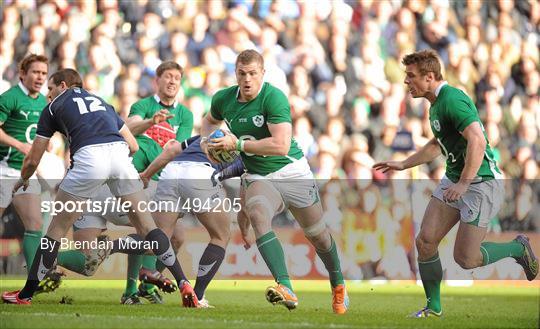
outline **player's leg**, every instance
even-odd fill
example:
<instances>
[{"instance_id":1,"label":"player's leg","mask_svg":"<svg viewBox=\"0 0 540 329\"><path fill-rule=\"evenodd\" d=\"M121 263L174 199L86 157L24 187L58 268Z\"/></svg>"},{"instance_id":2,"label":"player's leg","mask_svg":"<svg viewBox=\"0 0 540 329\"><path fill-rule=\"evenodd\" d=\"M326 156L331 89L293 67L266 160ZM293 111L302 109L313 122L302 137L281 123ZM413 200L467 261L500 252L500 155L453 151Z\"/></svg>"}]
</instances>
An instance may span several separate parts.
<instances>
[{"instance_id":1,"label":"player's leg","mask_svg":"<svg viewBox=\"0 0 540 329\"><path fill-rule=\"evenodd\" d=\"M272 219L279 210L284 208L283 201L279 193L270 182L262 180L249 180L249 178L244 178L243 187L245 190L245 212L249 218L255 234L257 247L277 283L277 286L267 288L266 294L267 300L273 304L281 304L290 309L295 309L298 303L297 298L292 289L292 284L288 274L285 256L281 243L275 234L271 227Z\"/></svg>"},{"instance_id":2,"label":"player's leg","mask_svg":"<svg viewBox=\"0 0 540 329\"><path fill-rule=\"evenodd\" d=\"M46 235L40 240L40 246L37 250L25 286L17 296L21 299L31 299L40 282L48 271L52 268L57 257L60 241L67 233L77 218L82 214L74 210L73 212L62 211L53 217ZM55 201L63 204L74 203L78 201L83 201L83 199L75 196L66 192L61 187L56 196Z\"/></svg>"},{"instance_id":3,"label":"player's leg","mask_svg":"<svg viewBox=\"0 0 540 329\"><path fill-rule=\"evenodd\" d=\"M146 199L144 192L141 191L121 196L122 202L128 202L131 206L131 210L128 214L131 222L139 234L145 237L145 240L151 242L152 249L160 261L164 263L178 282L186 279L175 256L169 239L167 233L171 234L174 227L174 221L171 229L162 230L162 228L155 226L159 221L154 222L151 215L146 212L142 212L137 205L142 204ZM166 228L166 227L172 223L167 223L163 220L160 219L159 224Z\"/></svg>"},{"instance_id":4,"label":"player's leg","mask_svg":"<svg viewBox=\"0 0 540 329\"><path fill-rule=\"evenodd\" d=\"M416 239L416 244L418 255L419 272L421 277L427 301L426 308L414 314L417 317L423 317L431 314L440 315L442 309L440 295L440 284L443 277L442 268L438 252L439 243L450 230L459 220L459 210L449 206L435 197L432 197L426 209L422 222L419 234Z\"/></svg>"},{"instance_id":5,"label":"player's leg","mask_svg":"<svg viewBox=\"0 0 540 329\"><path fill-rule=\"evenodd\" d=\"M195 214L198 219L208 232L210 236L210 241L202 255L199 264L196 282L194 290L199 300L203 299L205 291L207 287L217 272L225 256L225 250L230 238L230 219L229 214L221 210L221 212L213 212L213 211Z\"/></svg>"},{"instance_id":6,"label":"player's leg","mask_svg":"<svg viewBox=\"0 0 540 329\"><path fill-rule=\"evenodd\" d=\"M158 292L156 287L167 293L171 293L177 290L178 288L175 283L161 273L166 267L163 263L158 261L154 255L155 270L151 271L142 267L139 272L139 279L141 283L138 288L138 295L147 299L152 303L160 303L161 296ZM170 240L174 253L177 254L184 241L184 234L183 230L179 229L181 226L181 221L177 221Z\"/></svg>"},{"instance_id":7,"label":"player's leg","mask_svg":"<svg viewBox=\"0 0 540 329\"><path fill-rule=\"evenodd\" d=\"M495 216L500 207L504 193L504 189L501 181L495 180L490 180L477 184L471 185L463 197L460 203L461 217L462 221L459 228L454 249L454 257L457 263L462 267L466 269L470 269L490 264L498 261L504 258L512 257L523 267L528 280L533 280L538 273L538 261L533 253L527 237L523 235L519 235L512 241L499 243L493 242L481 242L484 240L489 220Z\"/></svg>"},{"instance_id":8,"label":"player's leg","mask_svg":"<svg viewBox=\"0 0 540 329\"><path fill-rule=\"evenodd\" d=\"M185 230L183 227L182 222L181 220L177 220L176 224L173 230L172 237L170 238L173 249L177 255L182 245L184 244L185 240ZM160 262L156 262L156 269L158 272L162 272L166 268L164 264Z\"/></svg>"},{"instance_id":9,"label":"player's leg","mask_svg":"<svg viewBox=\"0 0 540 329\"><path fill-rule=\"evenodd\" d=\"M58 253L58 265L75 272L87 276L92 276L99 266L98 262L89 262L90 258L87 256L91 253L97 253L98 251L82 249L74 249L70 250L62 251ZM101 234L103 230L100 228L94 228L90 227L86 228L78 229L74 225L73 241L78 242L88 242L96 240Z\"/></svg>"},{"instance_id":10,"label":"player's leg","mask_svg":"<svg viewBox=\"0 0 540 329\"><path fill-rule=\"evenodd\" d=\"M40 206L40 197L38 194L28 193L16 194L13 198L12 203L19 217L23 223L25 230L22 243L23 245L23 252L27 265L27 272L29 272L30 265L32 264L34 255L39 246L43 222Z\"/></svg>"},{"instance_id":11,"label":"player's leg","mask_svg":"<svg viewBox=\"0 0 540 329\"><path fill-rule=\"evenodd\" d=\"M158 288L167 293L172 293L178 289L175 283L161 273L166 267L162 262L158 261L155 255L143 255L141 259L136 261L141 262L141 266L138 272L138 276L141 283L138 287L138 295L145 298L152 303L162 303L162 298L157 289ZM158 227L162 226L162 228L170 238L172 248L175 254L176 255L183 240L179 242L179 239L183 239L183 231L182 236L178 236L177 228L180 221L177 220L179 214L165 212L155 216L159 222L159 224L155 223Z\"/></svg>"},{"instance_id":12,"label":"player's leg","mask_svg":"<svg viewBox=\"0 0 540 329\"><path fill-rule=\"evenodd\" d=\"M334 312L338 314L344 314L347 310L349 304L342 272L336 243L335 242L322 218L323 213L320 201L317 201L311 206L300 208L291 207L289 208L304 231L305 236L313 245L328 272L333 294L333 300L332 304Z\"/></svg>"}]
</instances>

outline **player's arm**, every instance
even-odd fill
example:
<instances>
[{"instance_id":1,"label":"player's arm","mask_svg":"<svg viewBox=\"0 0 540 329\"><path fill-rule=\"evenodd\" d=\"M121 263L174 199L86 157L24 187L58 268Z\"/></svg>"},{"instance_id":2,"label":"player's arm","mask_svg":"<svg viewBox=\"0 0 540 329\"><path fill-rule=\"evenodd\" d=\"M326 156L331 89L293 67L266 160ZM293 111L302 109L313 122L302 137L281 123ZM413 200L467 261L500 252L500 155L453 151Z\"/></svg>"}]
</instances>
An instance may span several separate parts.
<instances>
[{"instance_id":1,"label":"player's arm","mask_svg":"<svg viewBox=\"0 0 540 329\"><path fill-rule=\"evenodd\" d=\"M269 156L286 156L290 149L292 134L292 125L288 122L280 122L282 123L272 124L268 123L268 128L271 136L260 140L243 140L239 141L237 137L231 134L228 134L224 137L213 139L209 146L219 149L223 149L229 151L238 150L247 153Z\"/></svg>"},{"instance_id":2,"label":"player's arm","mask_svg":"<svg viewBox=\"0 0 540 329\"><path fill-rule=\"evenodd\" d=\"M201 125L201 134L202 138L200 144L201 148L205 154L209 157L208 150L208 143L206 139L206 137L212 133L215 130L221 127L222 121L217 119L212 116L211 112L208 112L204 118L203 119Z\"/></svg>"},{"instance_id":3,"label":"player's arm","mask_svg":"<svg viewBox=\"0 0 540 329\"><path fill-rule=\"evenodd\" d=\"M31 144L25 143L22 142L14 138L6 133L1 126L4 123L0 123L0 144L6 145L14 148L25 155L27 155L31 147Z\"/></svg>"},{"instance_id":4,"label":"player's arm","mask_svg":"<svg viewBox=\"0 0 540 329\"><path fill-rule=\"evenodd\" d=\"M479 122L472 122L462 133L463 137L467 140L467 146L464 167L460 178L460 182L469 182L475 178L482 163L487 143L483 132Z\"/></svg>"},{"instance_id":5,"label":"player's arm","mask_svg":"<svg viewBox=\"0 0 540 329\"><path fill-rule=\"evenodd\" d=\"M473 179L475 178L482 163L487 143L479 122L475 121L468 125L461 133L463 137L467 140L467 144L464 167L461 174L460 179L458 182L446 190L443 194L444 199L450 202L457 200L465 193Z\"/></svg>"},{"instance_id":6,"label":"player's arm","mask_svg":"<svg viewBox=\"0 0 540 329\"><path fill-rule=\"evenodd\" d=\"M271 136L260 140L248 140L242 141L242 151L249 153L260 155L264 155L285 156L289 153L292 135L292 125L288 122L274 124L268 123L268 128ZM233 142L236 148L237 141L234 138Z\"/></svg>"},{"instance_id":7,"label":"player's arm","mask_svg":"<svg viewBox=\"0 0 540 329\"><path fill-rule=\"evenodd\" d=\"M40 136L36 136L30 150L24 159L23 164L21 170L21 176L19 180L15 185L13 189L13 193L15 192L22 186L25 191L29 184L28 179L33 175L37 168L40 162L43 155L47 148L49 143L49 139Z\"/></svg>"},{"instance_id":8,"label":"player's arm","mask_svg":"<svg viewBox=\"0 0 540 329\"><path fill-rule=\"evenodd\" d=\"M181 143L175 140L171 140L165 144L163 150L158 157L153 160L144 171L139 174L141 179L146 183L150 180L152 176L162 169L178 155L182 152L183 148Z\"/></svg>"},{"instance_id":9,"label":"player's arm","mask_svg":"<svg viewBox=\"0 0 540 329\"><path fill-rule=\"evenodd\" d=\"M402 161L385 161L374 164L373 168L377 170L382 170L382 172L386 172L390 170L402 170L414 167L431 161L441 154L440 146L438 144L436 138L432 138L428 143L421 148L421 149Z\"/></svg>"},{"instance_id":10,"label":"player's arm","mask_svg":"<svg viewBox=\"0 0 540 329\"><path fill-rule=\"evenodd\" d=\"M8 119L13 108L17 107L16 106L13 99L2 94L0 97L0 144L9 146L16 149L25 155L28 154L32 144L22 142L14 138L6 133L3 129L4 122Z\"/></svg>"},{"instance_id":11,"label":"player's arm","mask_svg":"<svg viewBox=\"0 0 540 329\"><path fill-rule=\"evenodd\" d=\"M152 126L160 123L169 119L174 116L167 110L163 109L156 112L152 117L153 118L145 119L138 115L134 115L127 118L126 123L127 126L132 133L132 134L136 136L141 134Z\"/></svg>"},{"instance_id":12,"label":"player's arm","mask_svg":"<svg viewBox=\"0 0 540 329\"><path fill-rule=\"evenodd\" d=\"M132 155L138 151L139 147L139 146L135 138L131 132L127 125L123 125L119 132L125 140L128 145L130 151L130 155Z\"/></svg>"},{"instance_id":13,"label":"player's arm","mask_svg":"<svg viewBox=\"0 0 540 329\"><path fill-rule=\"evenodd\" d=\"M145 187L148 183L148 182L156 173L162 169L177 156L191 144L197 140L201 136L195 136L181 142L177 142L179 141L173 139L169 141L164 145L163 150L158 157L153 160L144 171L139 174L140 178L144 181Z\"/></svg>"}]
</instances>

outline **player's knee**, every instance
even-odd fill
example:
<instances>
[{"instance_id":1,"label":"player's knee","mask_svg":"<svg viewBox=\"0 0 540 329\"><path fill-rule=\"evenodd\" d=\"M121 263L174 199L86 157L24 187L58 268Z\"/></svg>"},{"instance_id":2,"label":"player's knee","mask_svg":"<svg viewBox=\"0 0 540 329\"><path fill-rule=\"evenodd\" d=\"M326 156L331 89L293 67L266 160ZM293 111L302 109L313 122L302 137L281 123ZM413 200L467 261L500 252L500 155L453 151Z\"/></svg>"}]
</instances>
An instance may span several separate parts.
<instances>
[{"instance_id":1,"label":"player's knee","mask_svg":"<svg viewBox=\"0 0 540 329\"><path fill-rule=\"evenodd\" d=\"M27 230L34 231L41 231L42 227L42 221L40 220L35 220L37 221L33 221L28 224L28 227L26 227Z\"/></svg>"},{"instance_id":2,"label":"player's knee","mask_svg":"<svg viewBox=\"0 0 540 329\"><path fill-rule=\"evenodd\" d=\"M328 250L331 246L331 242L330 235L328 232L325 222L321 219L319 222L309 226L303 228L304 234L313 244L317 249L322 250Z\"/></svg>"},{"instance_id":3,"label":"player's knee","mask_svg":"<svg viewBox=\"0 0 540 329\"><path fill-rule=\"evenodd\" d=\"M461 268L466 269L473 269L479 266L478 262L474 258L467 255L465 255L461 253L454 253L454 259L455 261Z\"/></svg>"},{"instance_id":4,"label":"player's knee","mask_svg":"<svg viewBox=\"0 0 540 329\"><path fill-rule=\"evenodd\" d=\"M23 222L26 230L37 231L41 230L43 222L43 220L41 216L41 214L25 214L25 219Z\"/></svg>"},{"instance_id":5,"label":"player's knee","mask_svg":"<svg viewBox=\"0 0 540 329\"><path fill-rule=\"evenodd\" d=\"M437 243L432 242L431 240L422 235L419 235L415 240L418 253L420 257L420 258L424 258L432 256L437 250Z\"/></svg>"},{"instance_id":6,"label":"player's knee","mask_svg":"<svg viewBox=\"0 0 540 329\"><path fill-rule=\"evenodd\" d=\"M260 223L265 223L270 222L273 217L273 211L269 205L269 203L267 199L263 197L252 197L246 204L246 212L252 224L256 225Z\"/></svg>"}]
</instances>

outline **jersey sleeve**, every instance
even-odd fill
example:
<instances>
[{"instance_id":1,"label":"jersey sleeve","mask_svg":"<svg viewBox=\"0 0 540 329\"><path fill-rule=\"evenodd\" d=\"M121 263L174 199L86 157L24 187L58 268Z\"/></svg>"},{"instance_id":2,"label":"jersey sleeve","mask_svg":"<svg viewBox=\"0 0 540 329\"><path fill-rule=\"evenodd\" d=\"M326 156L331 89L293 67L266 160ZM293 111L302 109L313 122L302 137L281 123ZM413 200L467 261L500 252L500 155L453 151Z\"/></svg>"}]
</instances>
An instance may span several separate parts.
<instances>
[{"instance_id":1,"label":"jersey sleeve","mask_svg":"<svg viewBox=\"0 0 540 329\"><path fill-rule=\"evenodd\" d=\"M54 133L59 130L57 126L56 121L51 112L50 104L48 104L41 113L38 124L36 132L36 136L40 136L46 138L51 138Z\"/></svg>"},{"instance_id":2,"label":"jersey sleeve","mask_svg":"<svg viewBox=\"0 0 540 329\"><path fill-rule=\"evenodd\" d=\"M446 117L453 127L457 129L459 132L463 132L463 130L473 122L480 122L478 114L475 108L470 106L466 100L462 99L458 99L450 102L446 105Z\"/></svg>"},{"instance_id":3,"label":"jersey sleeve","mask_svg":"<svg viewBox=\"0 0 540 329\"><path fill-rule=\"evenodd\" d=\"M117 114L116 117L118 129L119 130L124 126L124 122L121 117Z\"/></svg>"},{"instance_id":4,"label":"jersey sleeve","mask_svg":"<svg viewBox=\"0 0 540 329\"><path fill-rule=\"evenodd\" d=\"M12 97L8 97L4 94L0 96L0 124L3 124L9 118L11 111L14 107L13 101L14 101Z\"/></svg>"},{"instance_id":5,"label":"jersey sleeve","mask_svg":"<svg viewBox=\"0 0 540 329\"><path fill-rule=\"evenodd\" d=\"M176 134L176 140L180 142L181 142L190 138L193 130L194 121L193 117L193 113L186 108L187 107L182 107L182 113L181 111L182 119L182 123L178 128L178 130Z\"/></svg>"},{"instance_id":6,"label":"jersey sleeve","mask_svg":"<svg viewBox=\"0 0 540 329\"><path fill-rule=\"evenodd\" d=\"M146 107L141 104L141 101L138 101L131 106L129 115L128 116L128 117L132 117L136 115L140 116L142 119L146 119L147 112L145 108Z\"/></svg>"},{"instance_id":7,"label":"jersey sleeve","mask_svg":"<svg viewBox=\"0 0 540 329\"><path fill-rule=\"evenodd\" d=\"M287 97L279 89L275 88L274 89L265 100L264 106L264 110L267 116L267 122L272 124L276 124L285 122L292 123L291 115L290 110L290 106Z\"/></svg>"},{"instance_id":8,"label":"jersey sleeve","mask_svg":"<svg viewBox=\"0 0 540 329\"><path fill-rule=\"evenodd\" d=\"M222 108L220 100L222 92L218 92L212 97L210 111L211 114L214 119L221 121L223 120Z\"/></svg>"}]
</instances>

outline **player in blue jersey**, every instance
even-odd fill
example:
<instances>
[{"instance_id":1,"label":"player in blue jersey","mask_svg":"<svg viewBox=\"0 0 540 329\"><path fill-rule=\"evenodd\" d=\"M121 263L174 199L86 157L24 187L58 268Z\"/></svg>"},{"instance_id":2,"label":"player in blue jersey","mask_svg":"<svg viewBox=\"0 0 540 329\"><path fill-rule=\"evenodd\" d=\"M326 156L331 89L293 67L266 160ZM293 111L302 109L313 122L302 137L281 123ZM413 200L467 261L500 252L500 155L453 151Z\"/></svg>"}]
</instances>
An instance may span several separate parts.
<instances>
[{"instance_id":1,"label":"player in blue jersey","mask_svg":"<svg viewBox=\"0 0 540 329\"><path fill-rule=\"evenodd\" d=\"M209 244L203 253L199 262L197 278L194 288L195 296L182 293L185 307L208 307L208 302L204 297L204 293L208 285L217 272L225 256L225 250L230 237L230 220L229 213L240 210L240 200L228 199L221 183L222 179L239 176L244 172L242 163L239 159L230 166L212 164L200 147L201 136L191 137L189 146L182 152L181 143L170 141L162 153L140 175L143 180L148 182L155 173L162 169L154 199L159 204L165 206L157 212L153 213L154 219L167 235L171 236L178 219L188 212L192 212L206 229L210 236Z\"/></svg>"},{"instance_id":2,"label":"player in blue jersey","mask_svg":"<svg viewBox=\"0 0 540 329\"><path fill-rule=\"evenodd\" d=\"M141 212L137 205L144 201L143 185L130 159L129 155L137 151L138 146L132 134L111 106L98 97L83 89L81 76L74 69L63 69L53 74L49 80L49 97L51 101L42 112L38 124L35 140L28 154L24 159L20 178L13 188L14 193L20 188L26 189L29 183L29 179L35 171L48 145L49 139L57 130L65 135L69 142L71 157L71 167L59 187L55 202L64 205L82 203L94 197L101 185L107 184L115 196L121 198L122 205L130 210L128 215L137 232L149 242L153 252L169 269L179 283L182 278L178 261L175 256L169 240L162 230L157 228L150 214ZM77 218L81 216L81 209L67 212L65 208L53 217L47 233L42 239L33 261L24 289L1 294L4 302L16 304L29 304L39 283L53 266L57 256L61 238L65 236Z\"/></svg>"}]
</instances>

